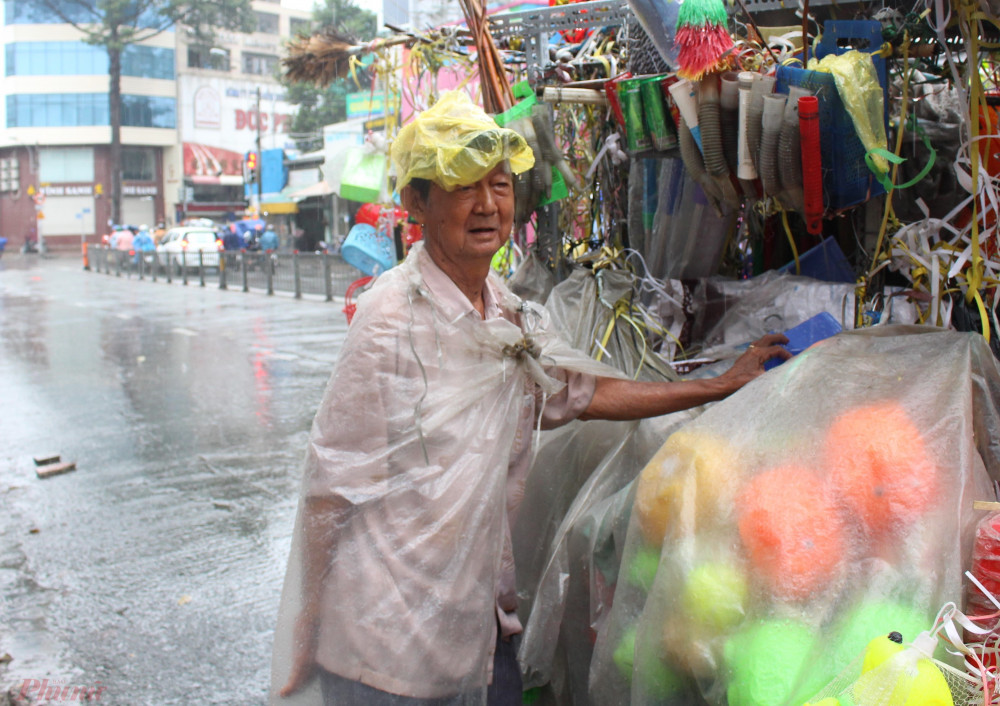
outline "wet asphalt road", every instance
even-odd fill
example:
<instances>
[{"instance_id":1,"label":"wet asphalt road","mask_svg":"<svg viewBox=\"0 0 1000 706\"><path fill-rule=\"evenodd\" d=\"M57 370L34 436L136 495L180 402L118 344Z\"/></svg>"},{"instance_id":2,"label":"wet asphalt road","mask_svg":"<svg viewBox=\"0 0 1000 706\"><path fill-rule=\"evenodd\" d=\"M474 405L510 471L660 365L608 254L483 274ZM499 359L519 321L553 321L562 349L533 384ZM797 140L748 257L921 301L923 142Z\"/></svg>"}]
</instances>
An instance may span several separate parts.
<instances>
[{"instance_id":1,"label":"wet asphalt road","mask_svg":"<svg viewBox=\"0 0 1000 706\"><path fill-rule=\"evenodd\" d=\"M0 668L0 691L19 692L27 679L71 686L104 686L100 704L265 704L271 642L309 426L347 326L340 304L188 285L132 280L83 271L78 258L40 259L8 253L0 261L0 652L13 658ZM77 471L44 480L37 479L31 457L52 452L77 463Z\"/></svg>"}]
</instances>

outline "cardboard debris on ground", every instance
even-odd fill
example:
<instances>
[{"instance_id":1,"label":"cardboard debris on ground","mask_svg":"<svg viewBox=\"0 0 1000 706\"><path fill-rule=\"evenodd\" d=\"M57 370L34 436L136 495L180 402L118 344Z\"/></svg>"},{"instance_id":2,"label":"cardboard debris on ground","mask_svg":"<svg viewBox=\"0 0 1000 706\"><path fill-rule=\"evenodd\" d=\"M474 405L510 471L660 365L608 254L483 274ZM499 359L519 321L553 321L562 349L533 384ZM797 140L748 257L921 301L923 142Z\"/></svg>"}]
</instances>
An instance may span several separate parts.
<instances>
[{"instance_id":1,"label":"cardboard debris on ground","mask_svg":"<svg viewBox=\"0 0 1000 706\"><path fill-rule=\"evenodd\" d=\"M60 462L60 456L56 455L53 460L43 464L38 464L38 459L43 457L36 457L35 461L37 466L36 473L39 478L47 478L73 471L76 467L76 463L72 461Z\"/></svg>"},{"instance_id":2,"label":"cardboard debris on ground","mask_svg":"<svg viewBox=\"0 0 1000 706\"><path fill-rule=\"evenodd\" d=\"M61 458L61 454L46 454L44 455L40 455L33 457L34 464L37 466L42 466L60 462Z\"/></svg>"}]
</instances>

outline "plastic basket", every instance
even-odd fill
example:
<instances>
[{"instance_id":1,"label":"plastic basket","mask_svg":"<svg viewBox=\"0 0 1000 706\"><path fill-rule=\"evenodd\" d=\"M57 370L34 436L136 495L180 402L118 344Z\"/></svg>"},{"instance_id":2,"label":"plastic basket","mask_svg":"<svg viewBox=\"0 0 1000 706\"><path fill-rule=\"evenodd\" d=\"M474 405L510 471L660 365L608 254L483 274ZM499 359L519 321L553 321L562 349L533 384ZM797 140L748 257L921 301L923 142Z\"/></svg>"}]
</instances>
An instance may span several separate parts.
<instances>
[{"instance_id":1,"label":"plastic basket","mask_svg":"<svg viewBox=\"0 0 1000 706\"><path fill-rule=\"evenodd\" d=\"M345 296L345 304L342 310L346 316L349 326L356 312L357 306L353 299L356 290L368 286L374 278L370 275L357 280L350 285L346 291Z\"/></svg>"},{"instance_id":2,"label":"plastic basket","mask_svg":"<svg viewBox=\"0 0 1000 706\"><path fill-rule=\"evenodd\" d=\"M371 225L364 223L359 223L351 228L342 246L341 257L349 264L365 274L370 276L387 270L394 266L396 261L393 241L385 235L380 233Z\"/></svg>"},{"instance_id":3,"label":"plastic basket","mask_svg":"<svg viewBox=\"0 0 1000 706\"><path fill-rule=\"evenodd\" d=\"M810 90L818 97L819 107L821 153L825 209L835 211L857 205L885 192L884 188L874 177L864 161L866 150L855 130L852 119L844 107L831 74L782 66L777 69L776 92L788 93L791 86L799 86ZM844 53L852 48L878 50L881 45L881 24L876 21L829 21L824 24L823 38L816 50L817 57ZM885 59L873 55L873 60L885 100L886 82ZM853 42L855 46L843 46L848 42Z\"/></svg>"}]
</instances>

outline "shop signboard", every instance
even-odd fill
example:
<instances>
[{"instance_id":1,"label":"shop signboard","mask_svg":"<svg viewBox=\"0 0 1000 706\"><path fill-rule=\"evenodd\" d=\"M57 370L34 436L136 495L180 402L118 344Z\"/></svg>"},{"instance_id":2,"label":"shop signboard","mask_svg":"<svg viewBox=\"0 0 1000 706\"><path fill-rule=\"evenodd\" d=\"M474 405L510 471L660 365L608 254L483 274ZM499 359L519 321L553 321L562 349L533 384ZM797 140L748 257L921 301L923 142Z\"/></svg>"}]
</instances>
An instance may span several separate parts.
<instances>
[{"instance_id":1,"label":"shop signboard","mask_svg":"<svg viewBox=\"0 0 1000 706\"><path fill-rule=\"evenodd\" d=\"M263 150L274 149L295 150L295 145L289 134L296 107L286 102L284 88L274 85L262 85L250 80L181 75L178 82L181 139L183 143L184 176L194 183L242 183L242 162L244 153L257 149L258 126ZM257 109L257 91L259 85L261 92L259 116Z\"/></svg>"}]
</instances>

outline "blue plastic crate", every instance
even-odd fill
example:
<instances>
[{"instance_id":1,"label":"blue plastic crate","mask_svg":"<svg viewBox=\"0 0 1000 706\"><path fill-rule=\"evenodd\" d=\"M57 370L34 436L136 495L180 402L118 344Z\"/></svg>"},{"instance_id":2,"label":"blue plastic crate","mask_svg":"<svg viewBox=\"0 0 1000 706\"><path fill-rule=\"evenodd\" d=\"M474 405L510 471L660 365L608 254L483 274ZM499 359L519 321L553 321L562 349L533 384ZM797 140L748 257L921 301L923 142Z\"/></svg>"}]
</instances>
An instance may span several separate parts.
<instances>
[{"instance_id":1,"label":"blue plastic crate","mask_svg":"<svg viewBox=\"0 0 1000 706\"><path fill-rule=\"evenodd\" d=\"M824 206L828 210L836 211L866 202L869 198L885 193L884 187L875 179L864 160L866 150L856 132L851 118L844 107L831 74L782 66L777 69L776 92L787 93L792 85L809 89L818 97L821 140L821 154L823 174ZM824 24L822 40L815 50L819 59L829 54L842 54L854 48L877 53L882 43L881 25L878 21L854 20L850 21L829 21ZM885 59L873 55L873 62L883 90L883 104L887 110L886 90L887 82Z\"/></svg>"},{"instance_id":2,"label":"blue plastic crate","mask_svg":"<svg viewBox=\"0 0 1000 706\"><path fill-rule=\"evenodd\" d=\"M834 237L828 237L819 244L803 253L799 258L799 275L830 282L854 283L856 279L853 269ZM795 261L794 260L781 267L776 271L788 274L796 274Z\"/></svg>"}]
</instances>

